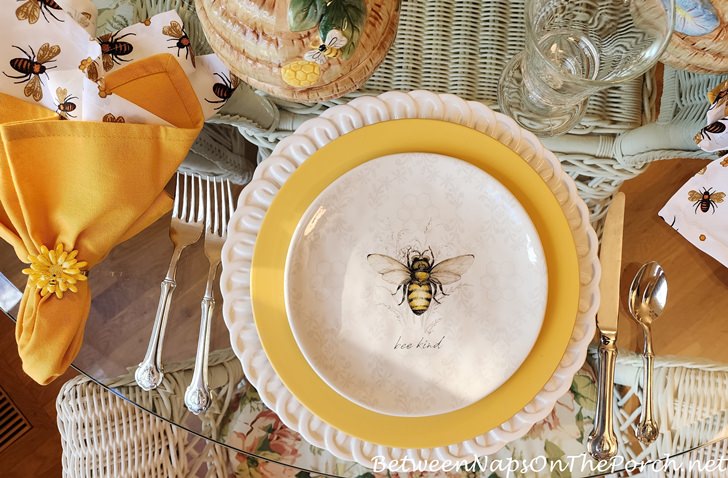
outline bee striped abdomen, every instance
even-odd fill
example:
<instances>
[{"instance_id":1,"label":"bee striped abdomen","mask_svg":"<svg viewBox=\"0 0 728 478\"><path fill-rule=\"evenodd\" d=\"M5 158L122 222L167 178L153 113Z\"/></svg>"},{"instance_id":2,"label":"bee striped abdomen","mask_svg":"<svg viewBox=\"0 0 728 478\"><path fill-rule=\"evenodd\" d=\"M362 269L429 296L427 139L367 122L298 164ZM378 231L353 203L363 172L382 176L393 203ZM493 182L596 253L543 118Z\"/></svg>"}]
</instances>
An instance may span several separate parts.
<instances>
[{"instance_id":1,"label":"bee striped abdomen","mask_svg":"<svg viewBox=\"0 0 728 478\"><path fill-rule=\"evenodd\" d=\"M416 282L412 282L408 285L407 292L407 297L409 306L414 314L419 315L423 314L429 307L432 297L432 288L429 282L419 284Z\"/></svg>"},{"instance_id":2,"label":"bee striped abdomen","mask_svg":"<svg viewBox=\"0 0 728 478\"><path fill-rule=\"evenodd\" d=\"M222 83L215 83L213 86L213 92L218 98L223 99L229 99L234 91L232 88Z\"/></svg>"},{"instance_id":3,"label":"bee striped abdomen","mask_svg":"<svg viewBox=\"0 0 728 478\"><path fill-rule=\"evenodd\" d=\"M37 64L37 63L25 58L14 58L9 61L11 67L17 71L24 74L30 74L35 73L36 65L42 68L42 65ZM37 69L40 71L40 68Z\"/></svg>"}]
</instances>

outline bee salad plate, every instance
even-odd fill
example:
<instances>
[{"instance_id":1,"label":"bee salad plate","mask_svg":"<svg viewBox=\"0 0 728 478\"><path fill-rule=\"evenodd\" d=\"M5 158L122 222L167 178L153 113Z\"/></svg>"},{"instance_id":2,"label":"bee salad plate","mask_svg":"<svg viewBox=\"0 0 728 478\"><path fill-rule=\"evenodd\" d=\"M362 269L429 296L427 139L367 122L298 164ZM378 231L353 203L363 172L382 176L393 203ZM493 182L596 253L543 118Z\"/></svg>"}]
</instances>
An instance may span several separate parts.
<instances>
[{"instance_id":1,"label":"bee salad plate","mask_svg":"<svg viewBox=\"0 0 728 478\"><path fill-rule=\"evenodd\" d=\"M523 364L541 330L546 306L547 286L546 261L538 234L526 211L508 189L486 172L467 161L430 153L400 153L370 160L341 175L314 199L298 222L285 263L284 283L286 315L299 349L319 377L342 396L375 412L400 416L426 416L447 413L475 403L502 385ZM267 248L261 248L262 257L268 254ZM408 120L404 126L423 120ZM296 186L293 177L287 188ZM433 124L440 131L445 126Z\"/></svg>"},{"instance_id":2,"label":"bee salad plate","mask_svg":"<svg viewBox=\"0 0 728 478\"><path fill-rule=\"evenodd\" d=\"M476 102L466 102L454 96L419 91L358 98L302 125L294 135L282 141L241 195L223 254L224 315L235 351L264 402L304 438L342 458L371 466L375 457L456 460L495 452L549 413L583 362L594 327L599 269L596 254L596 237L589 225L587 209L555 157L509 119Z\"/></svg>"}]
</instances>

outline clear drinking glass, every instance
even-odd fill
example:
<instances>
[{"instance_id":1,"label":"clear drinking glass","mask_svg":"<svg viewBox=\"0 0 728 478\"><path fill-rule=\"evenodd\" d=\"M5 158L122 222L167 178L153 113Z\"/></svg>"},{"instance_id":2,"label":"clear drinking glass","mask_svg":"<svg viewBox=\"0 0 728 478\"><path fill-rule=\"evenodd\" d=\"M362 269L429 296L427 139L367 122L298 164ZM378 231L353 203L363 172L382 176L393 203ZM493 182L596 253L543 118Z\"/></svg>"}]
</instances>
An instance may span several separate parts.
<instances>
[{"instance_id":1,"label":"clear drinking glass","mask_svg":"<svg viewBox=\"0 0 728 478\"><path fill-rule=\"evenodd\" d=\"M526 5L526 47L506 65L499 83L499 104L502 112L510 116L523 127L543 137L563 134L576 125L585 112L589 96L602 89L639 76L655 64L668 42L673 30L675 6L675 0L527 0Z\"/></svg>"}]
</instances>

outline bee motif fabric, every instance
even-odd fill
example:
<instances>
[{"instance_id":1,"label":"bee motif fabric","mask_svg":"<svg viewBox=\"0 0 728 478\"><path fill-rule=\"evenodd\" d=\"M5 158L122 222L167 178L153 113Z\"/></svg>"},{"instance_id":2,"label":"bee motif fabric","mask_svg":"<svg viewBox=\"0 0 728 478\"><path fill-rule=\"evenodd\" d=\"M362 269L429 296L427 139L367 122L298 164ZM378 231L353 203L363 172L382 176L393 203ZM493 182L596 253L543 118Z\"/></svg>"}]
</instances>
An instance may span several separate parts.
<instances>
[{"instance_id":1,"label":"bee motif fabric","mask_svg":"<svg viewBox=\"0 0 728 478\"><path fill-rule=\"evenodd\" d=\"M175 11L164 12L115 32L96 33L97 9L90 0L21 0L0 3L0 12L7 19L0 44L0 92L46 107L65 120L101 121L110 114L131 123L170 125L164 118L153 114L118 96L108 94L104 88L104 76L133 62L159 54L166 54L178 62L192 84L206 119L215 114L232 95L239 82L215 55L196 56L182 20Z\"/></svg>"},{"instance_id":2,"label":"bee motif fabric","mask_svg":"<svg viewBox=\"0 0 728 478\"><path fill-rule=\"evenodd\" d=\"M698 248L728 267L728 202L726 198L728 191L728 154L727 154L696 171L695 175L674 194L660 211L659 215L664 221ZM706 115L707 124L695 135L695 141L701 149L711 152L724 151L728 150L728 80L718 85L707 94L710 103Z\"/></svg>"},{"instance_id":3,"label":"bee motif fabric","mask_svg":"<svg viewBox=\"0 0 728 478\"><path fill-rule=\"evenodd\" d=\"M708 98L711 103L707 111L706 116L707 124L695 135L694 139L697 145L704 151L713 152L728 150L728 81L720 84L708 93Z\"/></svg>"},{"instance_id":4,"label":"bee motif fabric","mask_svg":"<svg viewBox=\"0 0 728 478\"><path fill-rule=\"evenodd\" d=\"M659 212L659 216L669 225L697 247L723 264L728 266L728 202L726 198L728 191L728 154L702 168L673 195Z\"/></svg>"}]
</instances>

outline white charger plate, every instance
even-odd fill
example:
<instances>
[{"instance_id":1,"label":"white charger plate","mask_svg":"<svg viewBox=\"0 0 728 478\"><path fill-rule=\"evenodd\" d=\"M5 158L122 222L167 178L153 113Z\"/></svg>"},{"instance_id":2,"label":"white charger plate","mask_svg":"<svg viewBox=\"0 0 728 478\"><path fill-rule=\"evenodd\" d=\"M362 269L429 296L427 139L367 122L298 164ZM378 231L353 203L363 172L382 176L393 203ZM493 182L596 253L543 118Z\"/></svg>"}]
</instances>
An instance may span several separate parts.
<instances>
[{"instance_id":1,"label":"white charger plate","mask_svg":"<svg viewBox=\"0 0 728 478\"><path fill-rule=\"evenodd\" d=\"M286 263L285 295L287 316L297 344L315 371L329 386L353 402L373 411L394 416L430 416L454 411L476 402L503 384L526 359L541 330L546 306L548 280L545 257L535 226L515 196L497 180L478 167L459 159L428 153L404 153L371 160L341 176L321 193L302 216L292 240ZM421 282L412 277L415 265L431 271Z\"/></svg>"},{"instance_id":2,"label":"white charger plate","mask_svg":"<svg viewBox=\"0 0 728 478\"><path fill-rule=\"evenodd\" d=\"M374 97L361 97L348 104L329 109L321 117L304 123L295 134L280 143L272 156L257 169L253 181L240 196L237 209L230 224L230 235L223 250L223 268L221 287L224 299L223 311L226 324L230 330L232 347L240 359L247 377L256 388L265 404L277 413L286 425L302 434L308 442L326 449L339 458L356 461L371 468L376 460L400 460L405 457L415 460L471 460L474 455L488 455L525 434L533 424L544 418L570 386L572 377L584 362L587 347L595 329L594 316L599 303L598 285L600 269L597 257L598 241L590 225L587 208L578 195L574 183L561 168L557 159L531 134L521 129L510 119L476 102L467 102L453 95L416 91L409 93L390 92ZM447 121L466 126L496 139L521 156L542 178L559 202L571 229L578 254L581 285L577 318L568 347L552 377L524 408L499 426L470 439L443 447L406 449L378 445L347 434L328 425L305 408L282 383L267 358L257 333L252 313L250 293L250 268L255 240L265 213L279 189L296 168L318 149L350 131L371 124L402 118L420 118Z\"/></svg>"}]
</instances>

